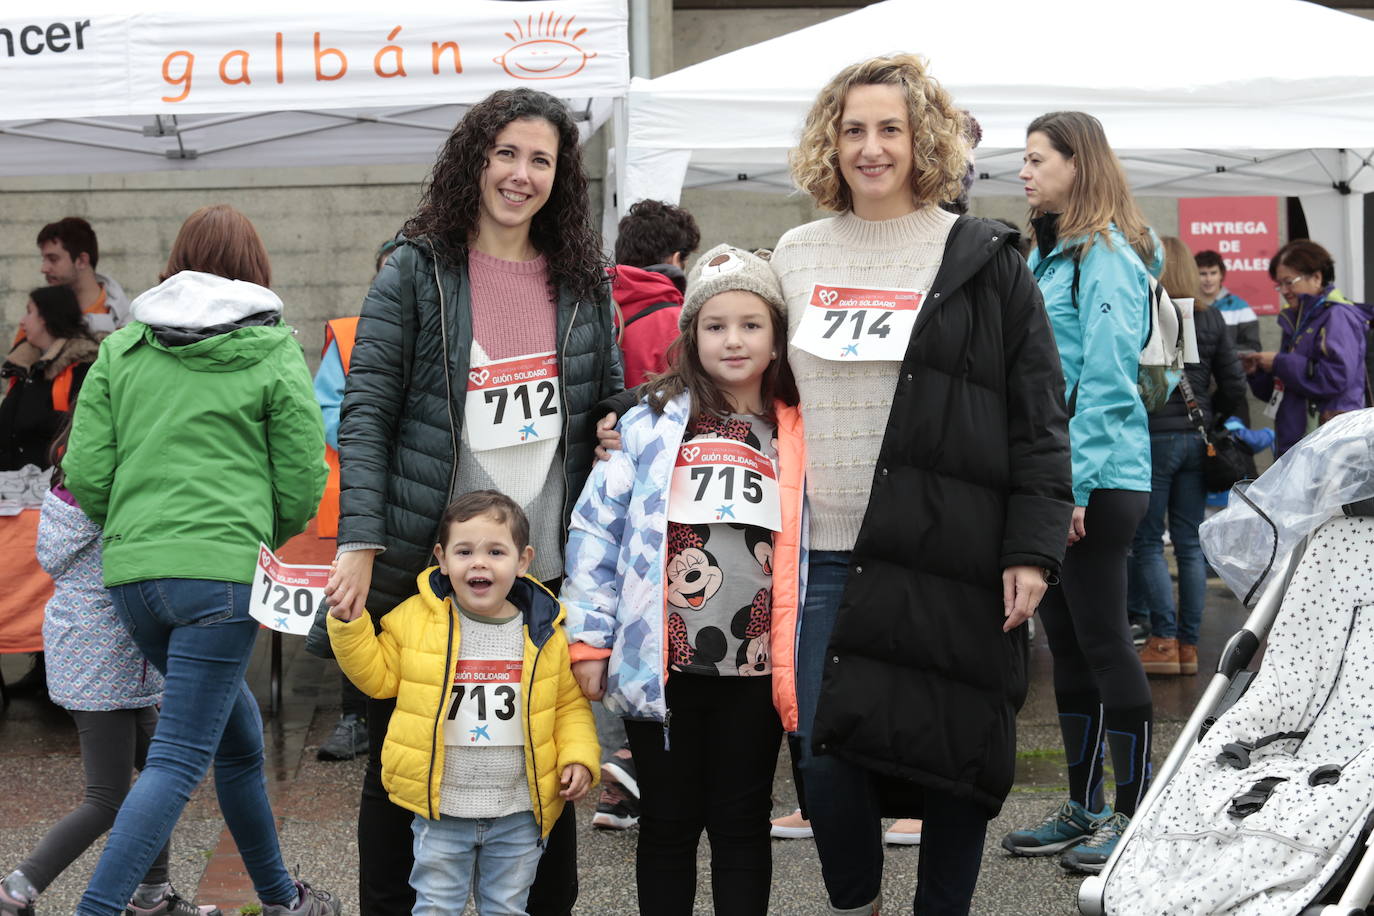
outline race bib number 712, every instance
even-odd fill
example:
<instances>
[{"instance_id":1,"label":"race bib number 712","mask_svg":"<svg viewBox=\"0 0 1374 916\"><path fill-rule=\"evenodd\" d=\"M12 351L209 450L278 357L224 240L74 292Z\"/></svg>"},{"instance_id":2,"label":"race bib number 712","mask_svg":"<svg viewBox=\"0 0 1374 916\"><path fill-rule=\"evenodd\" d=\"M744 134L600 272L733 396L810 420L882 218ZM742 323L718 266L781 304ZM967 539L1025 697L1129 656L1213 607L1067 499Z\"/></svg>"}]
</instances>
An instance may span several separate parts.
<instances>
[{"instance_id":1,"label":"race bib number 712","mask_svg":"<svg viewBox=\"0 0 1374 916\"><path fill-rule=\"evenodd\" d=\"M551 352L495 362L469 370L463 427L471 448L477 452L557 438L561 433L561 414L558 364L556 355Z\"/></svg>"},{"instance_id":2,"label":"race bib number 712","mask_svg":"<svg viewBox=\"0 0 1374 916\"><path fill-rule=\"evenodd\" d=\"M816 283L791 344L824 359L838 361L901 361L904 357L925 292L911 289L882 289L859 287L840 287Z\"/></svg>"}]
</instances>

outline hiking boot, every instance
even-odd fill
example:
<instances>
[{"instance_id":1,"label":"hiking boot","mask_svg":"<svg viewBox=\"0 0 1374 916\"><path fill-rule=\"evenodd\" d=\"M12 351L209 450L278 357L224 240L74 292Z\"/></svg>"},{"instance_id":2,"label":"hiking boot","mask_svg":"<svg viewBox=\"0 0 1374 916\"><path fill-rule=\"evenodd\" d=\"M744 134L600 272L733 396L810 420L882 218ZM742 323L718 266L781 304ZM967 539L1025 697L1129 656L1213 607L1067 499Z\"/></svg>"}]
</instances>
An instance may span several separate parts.
<instances>
[{"instance_id":1,"label":"hiking boot","mask_svg":"<svg viewBox=\"0 0 1374 916\"><path fill-rule=\"evenodd\" d=\"M791 813L771 820L770 835L773 838L788 839L813 838L813 830L809 821L803 817L801 810L798 808Z\"/></svg>"},{"instance_id":2,"label":"hiking boot","mask_svg":"<svg viewBox=\"0 0 1374 916\"><path fill-rule=\"evenodd\" d=\"M1046 816L1034 827L1009 833L1002 840L1002 847L1014 855L1023 856L1046 856L1062 851L1092 836L1094 823L1110 814L1110 808L1104 806L1104 811L1094 815L1077 802L1067 800Z\"/></svg>"},{"instance_id":3,"label":"hiking boot","mask_svg":"<svg viewBox=\"0 0 1374 916\"><path fill-rule=\"evenodd\" d=\"M638 800L640 795L637 779L637 772L631 756L612 755L601 766L603 784L610 782L618 783L625 791L629 795Z\"/></svg>"},{"instance_id":4,"label":"hiking boot","mask_svg":"<svg viewBox=\"0 0 1374 916\"><path fill-rule=\"evenodd\" d=\"M634 826L638 823L640 811L639 801L616 781L604 782L592 821L592 826L604 829L624 830Z\"/></svg>"},{"instance_id":5,"label":"hiking boot","mask_svg":"<svg viewBox=\"0 0 1374 916\"><path fill-rule=\"evenodd\" d=\"M139 907L132 900L124 911L124 916L222 916L222 911L217 907L210 905L196 905L184 899L169 885L165 896L153 907Z\"/></svg>"},{"instance_id":6,"label":"hiking boot","mask_svg":"<svg viewBox=\"0 0 1374 916\"><path fill-rule=\"evenodd\" d=\"M296 879L295 883L299 898L294 907L281 904L264 904L261 911L262 916L341 916L341 905L338 899L328 892L313 888L307 883Z\"/></svg>"},{"instance_id":7,"label":"hiking boot","mask_svg":"<svg viewBox=\"0 0 1374 916\"><path fill-rule=\"evenodd\" d=\"M1101 872L1130 823L1129 817L1122 813L1116 812L1094 822L1092 836L1070 850L1060 857L1059 864L1067 870L1090 874L1097 874Z\"/></svg>"},{"instance_id":8,"label":"hiking boot","mask_svg":"<svg viewBox=\"0 0 1374 916\"><path fill-rule=\"evenodd\" d=\"M919 819L902 818L897 820L884 832L884 843L891 845L919 845L921 841L923 822Z\"/></svg>"},{"instance_id":9,"label":"hiking boot","mask_svg":"<svg viewBox=\"0 0 1374 916\"><path fill-rule=\"evenodd\" d=\"M1179 645L1176 638L1164 638L1151 636L1143 648L1138 651L1145 673L1149 675L1180 675Z\"/></svg>"},{"instance_id":10,"label":"hiking boot","mask_svg":"<svg viewBox=\"0 0 1374 916\"><path fill-rule=\"evenodd\" d=\"M356 714L345 714L340 717L331 735L317 749L317 759L324 761L336 761L349 760L368 753L369 741L365 718Z\"/></svg>"},{"instance_id":11,"label":"hiking boot","mask_svg":"<svg viewBox=\"0 0 1374 916\"><path fill-rule=\"evenodd\" d=\"M1179 658L1180 674L1187 675L1197 675L1198 669L1197 646L1180 642L1178 647L1179 651Z\"/></svg>"}]
</instances>

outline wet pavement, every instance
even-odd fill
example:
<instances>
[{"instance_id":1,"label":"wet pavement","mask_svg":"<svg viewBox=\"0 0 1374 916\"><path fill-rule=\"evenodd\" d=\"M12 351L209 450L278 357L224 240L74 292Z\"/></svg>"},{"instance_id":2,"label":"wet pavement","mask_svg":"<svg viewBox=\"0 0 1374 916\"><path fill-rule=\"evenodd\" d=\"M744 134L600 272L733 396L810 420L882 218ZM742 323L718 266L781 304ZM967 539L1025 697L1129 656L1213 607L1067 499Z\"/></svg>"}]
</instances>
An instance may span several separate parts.
<instances>
[{"instance_id":1,"label":"wet pavement","mask_svg":"<svg viewBox=\"0 0 1374 916\"><path fill-rule=\"evenodd\" d=\"M315 749L330 733L339 713L337 668L302 652L300 639L284 638L284 704L278 715L268 718L269 635L261 634L248 676L266 716L266 772L287 866L312 883L341 895L347 913L356 913L356 810L363 766L362 760L326 763L315 760ZM990 824L974 914L1074 914L1079 878L1062 871L1052 859L1015 859L997 845L1005 832L1035 821L1064 797L1067 783L1050 682L1050 659L1042 631L1033 644L1032 689L1019 721L1017 783L1000 817ZM79 803L83 781L75 730L67 713L30 694L14 696L0 716L0 874L15 867L56 820ZM197 789L173 837L172 880L185 896L222 906L227 915L256 901L207 783ZM608 832L589 828L594 799L579 804L580 897L575 913L614 916L637 913L634 888L634 831ZM1156 711L1155 765L1161 763L1205 686L1225 640L1244 620L1243 608L1215 578L1209 584L1200 655L1201 676L1151 679ZM814 846L810 840L775 840L772 914L827 914ZM39 899L38 914L71 913L94 868L101 842L76 861ZM885 876L886 912L907 912L915 883L918 847L888 847ZM775 782L775 813L791 812L796 800L784 745ZM702 843L696 913L710 913L709 849ZM27 656L0 656L0 673L12 684L29 666Z\"/></svg>"}]
</instances>

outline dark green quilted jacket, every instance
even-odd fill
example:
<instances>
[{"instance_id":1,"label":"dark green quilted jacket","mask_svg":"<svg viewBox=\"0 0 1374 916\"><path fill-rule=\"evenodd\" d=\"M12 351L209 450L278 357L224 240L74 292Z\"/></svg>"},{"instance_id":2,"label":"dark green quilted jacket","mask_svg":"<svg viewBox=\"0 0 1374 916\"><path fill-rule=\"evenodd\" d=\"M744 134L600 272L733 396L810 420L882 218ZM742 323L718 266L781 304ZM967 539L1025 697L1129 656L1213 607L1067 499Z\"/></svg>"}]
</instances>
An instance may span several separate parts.
<instances>
[{"instance_id":1,"label":"dark green quilted jacket","mask_svg":"<svg viewBox=\"0 0 1374 916\"><path fill-rule=\"evenodd\" d=\"M430 563L440 517L453 492L473 331L466 269L440 266L424 242L405 242L391 256L366 295L350 365L339 430L341 477L339 544L372 543L386 546L376 559L367 607L377 616L388 611L414 593L416 575ZM566 530L572 504L579 495L594 461L596 403L623 388L622 360L615 343L608 282L596 301L581 300L561 290L558 298L557 347L564 413L563 462L566 486L561 523Z\"/></svg>"}]
</instances>

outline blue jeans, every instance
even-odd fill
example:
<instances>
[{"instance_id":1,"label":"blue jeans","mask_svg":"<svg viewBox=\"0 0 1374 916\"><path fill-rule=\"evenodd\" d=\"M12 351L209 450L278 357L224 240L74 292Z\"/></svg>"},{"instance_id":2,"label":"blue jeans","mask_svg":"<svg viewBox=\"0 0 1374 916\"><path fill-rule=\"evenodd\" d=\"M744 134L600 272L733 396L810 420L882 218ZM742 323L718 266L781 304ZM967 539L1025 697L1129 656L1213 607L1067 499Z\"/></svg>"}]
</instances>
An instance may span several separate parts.
<instances>
[{"instance_id":1,"label":"blue jeans","mask_svg":"<svg viewBox=\"0 0 1374 916\"><path fill-rule=\"evenodd\" d=\"M868 906L881 895L884 854L878 785L872 772L832 754L814 755L811 742L828 644L848 580L849 552L810 551L796 662L799 740L791 746L801 748L800 771L807 815L811 821L823 878L833 910L868 914ZM958 916L967 913L978 876L988 814L975 803L926 788L924 794L924 819L914 911L925 916ZM919 697L892 698L890 702L921 702Z\"/></svg>"},{"instance_id":2,"label":"blue jeans","mask_svg":"<svg viewBox=\"0 0 1374 916\"><path fill-rule=\"evenodd\" d=\"M118 916L177 822L192 790L203 780L213 759L215 785L219 806L260 899L266 903L294 905L299 895L280 855L275 822L267 797L263 769L262 721L256 704L243 680L259 627L248 613L250 585L197 579L155 579L110 588L115 609L145 657L166 676L161 714L142 773L124 801L89 886L77 911L80 916Z\"/></svg>"},{"instance_id":3,"label":"blue jeans","mask_svg":"<svg viewBox=\"0 0 1374 916\"><path fill-rule=\"evenodd\" d=\"M409 880L417 895L412 916L450 916L463 911L471 889L479 916L525 916L526 902L540 860L539 829L531 812L527 811L496 818L466 818L443 816L434 821L416 815L412 824L414 863Z\"/></svg>"},{"instance_id":4,"label":"blue jeans","mask_svg":"<svg viewBox=\"0 0 1374 916\"><path fill-rule=\"evenodd\" d=\"M1132 604L1148 612L1152 636L1179 639L1183 644L1196 645L1198 641L1206 590L1206 566L1197 532L1205 514L1206 492L1203 468L1204 446L1197 432L1152 434L1151 441L1153 480L1148 510L1136 530L1129 569ZM1178 569L1178 597L1177 612L1162 542L1166 515Z\"/></svg>"}]
</instances>

